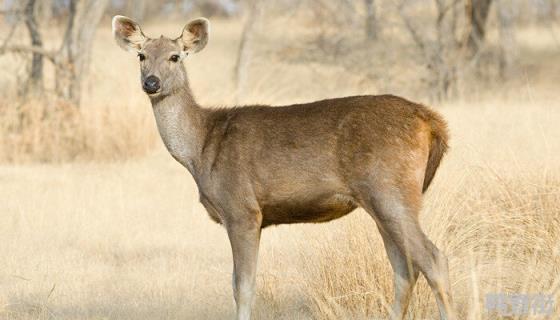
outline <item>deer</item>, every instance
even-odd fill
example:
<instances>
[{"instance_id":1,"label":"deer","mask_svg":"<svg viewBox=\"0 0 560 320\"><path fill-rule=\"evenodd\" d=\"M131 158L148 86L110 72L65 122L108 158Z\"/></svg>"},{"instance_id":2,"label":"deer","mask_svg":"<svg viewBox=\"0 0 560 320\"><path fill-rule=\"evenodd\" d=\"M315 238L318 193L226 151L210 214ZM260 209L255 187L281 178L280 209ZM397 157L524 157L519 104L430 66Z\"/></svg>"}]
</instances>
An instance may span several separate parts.
<instances>
[{"instance_id":1,"label":"deer","mask_svg":"<svg viewBox=\"0 0 560 320\"><path fill-rule=\"evenodd\" d=\"M360 207L373 218L380 233L394 274L394 300L388 313L391 319L403 319L406 315L411 294L420 273L424 275L436 298L440 319L456 319L450 285L447 256L428 239L420 227L419 218L423 194L428 188L448 147L449 134L445 120L429 107L392 95L368 95L337 98L284 106L254 105L225 108L203 107L197 103L190 88L184 61L189 55L200 52L208 43L210 22L204 17L187 22L178 38L148 38L137 23L126 16L115 16L112 20L113 36L120 47L138 56L142 88L150 100L159 134L170 155L190 172L198 189L199 199L211 219L224 226L230 241L233 260L232 286L237 320L250 320L254 302L258 252L261 233L268 226L283 224L327 222L342 217Z\"/></svg>"}]
</instances>

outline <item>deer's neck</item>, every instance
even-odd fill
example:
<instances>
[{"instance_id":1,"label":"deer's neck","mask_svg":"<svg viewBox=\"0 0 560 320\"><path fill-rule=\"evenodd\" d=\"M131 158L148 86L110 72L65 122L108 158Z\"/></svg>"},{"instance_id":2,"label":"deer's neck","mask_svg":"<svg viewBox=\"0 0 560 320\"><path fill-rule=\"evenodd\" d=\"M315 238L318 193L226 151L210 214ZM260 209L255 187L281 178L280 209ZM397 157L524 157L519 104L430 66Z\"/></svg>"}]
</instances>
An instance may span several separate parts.
<instances>
[{"instance_id":1,"label":"deer's neck","mask_svg":"<svg viewBox=\"0 0 560 320\"><path fill-rule=\"evenodd\" d=\"M206 111L197 104L188 86L186 86L165 97L157 97L152 99L152 104L159 133L166 147L172 156L193 174L195 174L198 161L200 157L203 142L205 135L207 115L206 117Z\"/></svg>"}]
</instances>

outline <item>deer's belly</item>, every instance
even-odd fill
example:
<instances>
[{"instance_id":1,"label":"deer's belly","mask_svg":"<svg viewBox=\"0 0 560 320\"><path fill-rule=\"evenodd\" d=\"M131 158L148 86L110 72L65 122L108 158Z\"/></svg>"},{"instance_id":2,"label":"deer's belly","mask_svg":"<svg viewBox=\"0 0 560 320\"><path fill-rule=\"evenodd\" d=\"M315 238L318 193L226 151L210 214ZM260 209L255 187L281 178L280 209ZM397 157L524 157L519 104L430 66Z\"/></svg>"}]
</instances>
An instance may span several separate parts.
<instances>
[{"instance_id":1,"label":"deer's belly","mask_svg":"<svg viewBox=\"0 0 560 320\"><path fill-rule=\"evenodd\" d=\"M262 207L263 221L263 227L278 224L301 223L313 223L326 222L346 215L357 207L352 198L344 195L336 194L305 198L297 198L277 200L264 203Z\"/></svg>"}]
</instances>

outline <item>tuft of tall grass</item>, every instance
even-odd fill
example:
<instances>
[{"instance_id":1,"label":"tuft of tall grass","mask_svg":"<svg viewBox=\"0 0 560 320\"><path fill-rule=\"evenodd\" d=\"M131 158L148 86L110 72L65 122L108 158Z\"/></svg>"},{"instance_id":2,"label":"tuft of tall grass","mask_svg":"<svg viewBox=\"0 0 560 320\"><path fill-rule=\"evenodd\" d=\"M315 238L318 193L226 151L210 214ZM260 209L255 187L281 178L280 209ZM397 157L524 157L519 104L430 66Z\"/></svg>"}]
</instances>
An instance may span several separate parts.
<instances>
[{"instance_id":1,"label":"tuft of tall grass","mask_svg":"<svg viewBox=\"0 0 560 320\"><path fill-rule=\"evenodd\" d=\"M34 99L23 102L17 99L0 100L0 162L18 163L27 162L58 162L87 160L92 161L119 160L145 154L152 149L157 137L157 133L154 129L152 117L145 112L136 112L132 107L95 104L78 108L62 100Z\"/></svg>"},{"instance_id":2,"label":"tuft of tall grass","mask_svg":"<svg viewBox=\"0 0 560 320\"><path fill-rule=\"evenodd\" d=\"M426 233L449 257L450 274L455 301L461 319L494 319L497 315L485 310L485 298L487 294L505 294L512 293L553 295L556 304L551 320L560 317L560 187L560 178L540 175L528 175L513 177L500 175L487 169L470 170L463 178L455 177L448 179L450 185L439 185L438 189L445 188L453 191L440 194L428 194L421 222ZM305 274L310 275L306 282L307 291L312 303L312 309L315 319L369 318L386 319L393 298L392 271L383 248L383 243L371 218L364 213L361 217L348 220L337 230L326 239L309 239L318 257L306 265ZM422 276L415 289L409 310L410 319L429 319L437 317L436 305L430 289ZM532 314L528 318L543 318L542 314ZM460 181L452 186L451 181Z\"/></svg>"}]
</instances>

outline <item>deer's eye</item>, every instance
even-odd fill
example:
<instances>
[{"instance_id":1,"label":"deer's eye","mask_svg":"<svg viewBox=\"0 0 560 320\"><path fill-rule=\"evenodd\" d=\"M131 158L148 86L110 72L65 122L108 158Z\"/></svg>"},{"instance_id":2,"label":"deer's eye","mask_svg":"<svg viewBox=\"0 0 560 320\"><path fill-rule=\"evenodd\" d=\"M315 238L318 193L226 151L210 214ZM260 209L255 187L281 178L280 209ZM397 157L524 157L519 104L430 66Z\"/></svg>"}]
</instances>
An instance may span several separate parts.
<instances>
[{"instance_id":1,"label":"deer's eye","mask_svg":"<svg viewBox=\"0 0 560 320\"><path fill-rule=\"evenodd\" d=\"M140 53L138 53L139 62L140 61L144 61L146 57L145 56L144 54Z\"/></svg>"},{"instance_id":2,"label":"deer's eye","mask_svg":"<svg viewBox=\"0 0 560 320\"><path fill-rule=\"evenodd\" d=\"M180 56L178 55L172 55L169 60L173 62L178 62L180 58Z\"/></svg>"}]
</instances>

